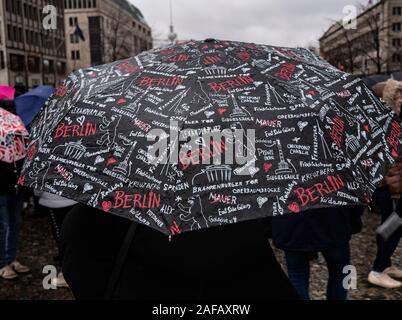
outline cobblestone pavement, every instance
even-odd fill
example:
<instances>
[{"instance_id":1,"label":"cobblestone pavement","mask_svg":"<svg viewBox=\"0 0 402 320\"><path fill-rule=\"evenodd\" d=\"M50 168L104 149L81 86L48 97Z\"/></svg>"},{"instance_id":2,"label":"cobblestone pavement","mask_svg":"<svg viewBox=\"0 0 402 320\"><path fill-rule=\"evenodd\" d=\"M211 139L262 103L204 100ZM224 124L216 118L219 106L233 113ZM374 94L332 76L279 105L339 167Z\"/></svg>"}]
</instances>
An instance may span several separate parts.
<instances>
[{"instance_id":1,"label":"cobblestone pavement","mask_svg":"<svg viewBox=\"0 0 402 320\"><path fill-rule=\"evenodd\" d=\"M46 218L36 218L26 217L24 223L20 242L19 255L21 261L31 267L33 271L30 275L22 276L16 281L8 282L0 280L0 299L12 299L55 300L70 300L74 298L68 289L48 290L44 290L42 285L43 275L42 270L44 266L54 263L53 258L56 253L49 226ZM383 300L402 300L402 289L390 290L381 289L370 285L367 281L367 276L374 258L376 250L374 233L379 221L378 215L372 214L366 214L364 217L364 231L354 237L352 243L352 263L356 267L358 274L357 290L352 290L349 296L350 299L370 300L372 299ZM326 267L321 256L317 261L312 262L311 294L314 299L325 299L325 292L327 277ZM402 268L402 242L394 256L394 264ZM283 255L280 251L276 250L279 260L283 263Z\"/></svg>"}]
</instances>

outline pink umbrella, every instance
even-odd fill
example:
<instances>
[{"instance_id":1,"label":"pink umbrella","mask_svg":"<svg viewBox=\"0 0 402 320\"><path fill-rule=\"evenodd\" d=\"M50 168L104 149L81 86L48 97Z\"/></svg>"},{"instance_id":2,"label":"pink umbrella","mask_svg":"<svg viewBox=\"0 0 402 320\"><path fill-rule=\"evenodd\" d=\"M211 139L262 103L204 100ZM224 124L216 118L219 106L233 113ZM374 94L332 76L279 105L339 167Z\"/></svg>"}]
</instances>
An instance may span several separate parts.
<instances>
[{"instance_id":1,"label":"pink umbrella","mask_svg":"<svg viewBox=\"0 0 402 320\"><path fill-rule=\"evenodd\" d=\"M0 100L13 100L15 97L15 91L17 91L13 88L8 86L0 86Z\"/></svg>"},{"instance_id":2,"label":"pink umbrella","mask_svg":"<svg viewBox=\"0 0 402 320\"><path fill-rule=\"evenodd\" d=\"M0 109L0 161L8 163L13 163L24 158L26 154L25 142L29 135L21 119L17 116L1 108Z\"/></svg>"}]
</instances>

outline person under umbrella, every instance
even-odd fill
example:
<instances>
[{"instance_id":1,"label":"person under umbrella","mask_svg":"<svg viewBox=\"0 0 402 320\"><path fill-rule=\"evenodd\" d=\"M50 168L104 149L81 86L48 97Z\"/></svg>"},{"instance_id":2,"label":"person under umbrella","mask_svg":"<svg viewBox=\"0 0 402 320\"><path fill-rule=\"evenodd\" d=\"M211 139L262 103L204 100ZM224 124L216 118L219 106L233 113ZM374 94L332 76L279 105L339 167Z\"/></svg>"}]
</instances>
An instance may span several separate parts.
<instances>
[{"instance_id":1,"label":"person under umbrella","mask_svg":"<svg viewBox=\"0 0 402 320\"><path fill-rule=\"evenodd\" d=\"M386 288L398 288L402 286L402 282L395 279L402 279L402 270L392 265L391 259L400 241L402 234L402 228L399 228L389 239L385 239L377 234L377 254L371 271L368 276L368 280L371 284ZM395 210L402 215L402 210L401 193L390 191L386 182L392 183L393 179L400 183L402 177L397 168L392 168L388 174L383 184L378 188L374 194L373 199L375 203L379 204L382 224L386 221ZM402 95L402 83L394 80L387 80L389 81L377 85L374 89L394 111L399 116L401 115Z\"/></svg>"},{"instance_id":2,"label":"person under umbrella","mask_svg":"<svg viewBox=\"0 0 402 320\"><path fill-rule=\"evenodd\" d=\"M81 300L107 299L138 300L236 300L299 300L298 296L279 264L268 242L268 221L263 219L187 233L176 236L170 242L162 233L142 225L138 225L133 239L127 236L132 224L126 219L111 215L105 215L102 211L82 205L77 205L67 216L64 222L61 238L61 248L63 259L63 269L64 275L76 299ZM121 246L127 242L126 252L122 255ZM116 265L120 261L118 272L114 272ZM116 274L116 279L111 279L112 274Z\"/></svg>"},{"instance_id":3,"label":"person under umbrella","mask_svg":"<svg viewBox=\"0 0 402 320\"><path fill-rule=\"evenodd\" d=\"M350 207L338 207L312 210L303 215L278 217L272 221L273 243L276 247L284 251L285 255L289 278L302 300L310 300L309 288L310 280L310 259L311 255L321 252L327 265L328 273L327 300L346 300L347 296L347 289L343 284L345 276L343 269L351 264L350 249L349 243L351 239L352 234L360 232L361 226L360 217L363 211L363 207L352 206Z\"/></svg>"},{"instance_id":4,"label":"person under umbrella","mask_svg":"<svg viewBox=\"0 0 402 320\"><path fill-rule=\"evenodd\" d=\"M39 198L39 205L48 209L49 222L52 232L53 238L57 246L58 254L55 258L61 270L62 268L62 260L60 252L60 237L63 224L65 218L69 212L78 202L68 199L46 192L42 192L38 194ZM65 280L62 271L60 271L57 276L57 278L53 279L52 284L59 288L69 287Z\"/></svg>"},{"instance_id":5,"label":"person under umbrella","mask_svg":"<svg viewBox=\"0 0 402 320\"><path fill-rule=\"evenodd\" d=\"M7 158L11 163L4 162L7 159L0 159L0 176L3 180L0 184L0 278L7 280L11 280L17 278L19 273L22 274L30 272L29 268L18 261L16 255L21 223L22 204L23 205L21 190L15 188L23 162L23 158L15 156L17 152L13 151L10 159L8 155ZM15 112L15 106L12 100L0 100L1 121L6 117L12 117L6 114L9 112ZM2 154L4 149L7 145L0 145ZM20 122L21 128L23 128L23 124ZM16 116L11 116L16 118Z\"/></svg>"}]
</instances>

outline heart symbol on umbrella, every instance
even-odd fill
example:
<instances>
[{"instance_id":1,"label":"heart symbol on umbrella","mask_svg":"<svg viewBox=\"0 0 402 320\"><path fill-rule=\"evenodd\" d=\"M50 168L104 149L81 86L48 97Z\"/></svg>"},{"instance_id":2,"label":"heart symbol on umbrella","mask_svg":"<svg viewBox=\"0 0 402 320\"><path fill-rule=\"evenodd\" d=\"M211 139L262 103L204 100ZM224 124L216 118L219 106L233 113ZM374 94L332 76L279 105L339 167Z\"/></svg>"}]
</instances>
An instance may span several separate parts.
<instances>
[{"instance_id":1,"label":"heart symbol on umbrella","mask_svg":"<svg viewBox=\"0 0 402 320\"><path fill-rule=\"evenodd\" d=\"M84 186L84 190L83 193L85 193L89 191L93 190L93 186L88 183L87 182Z\"/></svg>"},{"instance_id":2,"label":"heart symbol on umbrella","mask_svg":"<svg viewBox=\"0 0 402 320\"><path fill-rule=\"evenodd\" d=\"M112 202L110 201L103 201L102 203L102 207L105 212L109 212L112 207Z\"/></svg>"},{"instance_id":3,"label":"heart symbol on umbrella","mask_svg":"<svg viewBox=\"0 0 402 320\"><path fill-rule=\"evenodd\" d=\"M99 156L97 156L95 160L95 161L94 165L104 162L105 160L103 157Z\"/></svg>"},{"instance_id":4,"label":"heart symbol on umbrella","mask_svg":"<svg viewBox=\"0 0 402 320\"><path fill-rule=\"evenodd\" d=\"M308 122L304 122L300 121L298 122L298 126L301 132L302 131L303 131L305 127L309 126L308 125Z\"/></svg>"},{"instance_id":5,"label":"heart symbol on umbrella","mask_svg":"<svg viewBox=\"0 0 402 320\"><path fill-rule=\"evenodd\" d=\"M272 163L264 163L263 167L266 174L272 167Z\"/></svg>"},{"instance_id":6,"label":"heart symbol on umbrella","mask_svg":"<svg viewBox=\"0 0 402 320\"><path fill-rule=\"evenodd\" d=\"M262 207L268 200L268 198L266 197L258 197L257 200L257 202L259 206L259 208L263 208Z\"/></svg>"},{"instance_id":7,"label":"heart symbol on umbrella","mask_svg":"<svg viewBox=\"0 0 402 320\"><path fill-rule=\"evenodd\" d=\"M84 117L86 116L82 116L78 118L77 117L77 121L82 127L84 123L86 118Z\"/></svg>"},{"instance_id":8,"label":"heart symbol on umbrella","mask_svg":"<svg viewBox=\"0 0 402 320\"><path fill-rule=\"evenodd\" d=\"M207 118L209 118L215 114L215 112L213 111L205 111L205 114Z\"/></svg>"},{"instance_id":9,"label":"heart symbol on umbrella","mask_svg":"<svg viewBox=\"0 0 402 320\"><path fill-rule=\"evenodd\" d=\"M113 164L117 163L117 160L115 158L111 157L112 158L109 158L107 162L107 166L113 165Z\"/></svg>"},{"instance_id":10,"label":"heart symbol on umbrella","mask_svg":"<svg viewBox=\"0 0 402 320\"><path fill-rule=\"evenodd\" d=\"M288 207L289 210L294 213L299 213L300 211L299 205L295 202L291 204Z\"/></svg>"},{"instance_id":11,"label":"heart symbol on umbrella","mask_svg":"<svg viewBox=\"0 0 402 320\"><path fill-rule=\"evenodd\" d=\"M221 116L228 110L225 108L219 108L218 111L218 112Z\"/></svg>"},{"instance_id":12,"label":"heart symbol on umbrella","mask_svg":"<svg viewBox=\"0 0 402 320\"><path fill-rule=\"evenodd\" d=\"M264 83L260 81L256 81L258 82L254 82L255 87L258 87Z\"/></svg>"},{"instance_id":13,"label":"heart symbol on umbrella","mask_svg":"<svg viewBox=\"0 0 402 320\"><path fill-rule=\"evenodd\" d=\"M394 148L391 153L391 155L395 158L399 157L398 156L398 153Z\"/></svg>"},{"instance_id":14,"label":"heart symbol on umbrella","mask_svg":"<svg viewBox=\"0 0 402 320\"><path fill-rule=\"evenodd\" d=\"M117 103L120 105L125 104L126 103L126 99L122 98L120 99L119 99Z\"/></svg>"}]
</instances>

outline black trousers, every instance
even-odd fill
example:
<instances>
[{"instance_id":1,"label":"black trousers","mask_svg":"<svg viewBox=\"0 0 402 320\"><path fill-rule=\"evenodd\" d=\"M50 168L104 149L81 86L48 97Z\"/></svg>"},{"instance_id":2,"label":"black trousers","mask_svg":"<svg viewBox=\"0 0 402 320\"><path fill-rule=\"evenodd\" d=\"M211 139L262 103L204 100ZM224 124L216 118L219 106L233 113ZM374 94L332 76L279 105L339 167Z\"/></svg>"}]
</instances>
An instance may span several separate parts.
<instances>
[{"instance_id":1,"label":"black trousers","mask_svg":"<svg viewBox=\"0 0 402 320\"><path fill-rule=\"evenodd\" d=\"M60 239L63 223L67 215L71 210L74 207L73 206L62 208L46 208L48 209L48 213L49 223L51 228L52 234L57 246L58 253L56 257L54 258L57 263L61 266L62 258L61 260L60 253Z\"/></svg>"},{"instance_id":2,"label":"black trousers","mask_svg":"<svg viewBox=\"0 0 402 320\"><path fill-rule=\"evenodd\" d=\"M376 258L373 265L373 271L382 272L386 269L392 265L391 259L395 251L399 244L400 240L402 236L402 228L401 228L393 234L389 239L385 241L381 236L377 235L376 239L377 241L377 253ZM378 188L375 192L373 197L380 207L381 219L381 223L385 222L392 213L393 211L393 201L389 192L387 188ZM402 209L402 197L399 201L396 209L399 214Z\"/></svg>"}]
</instances>

